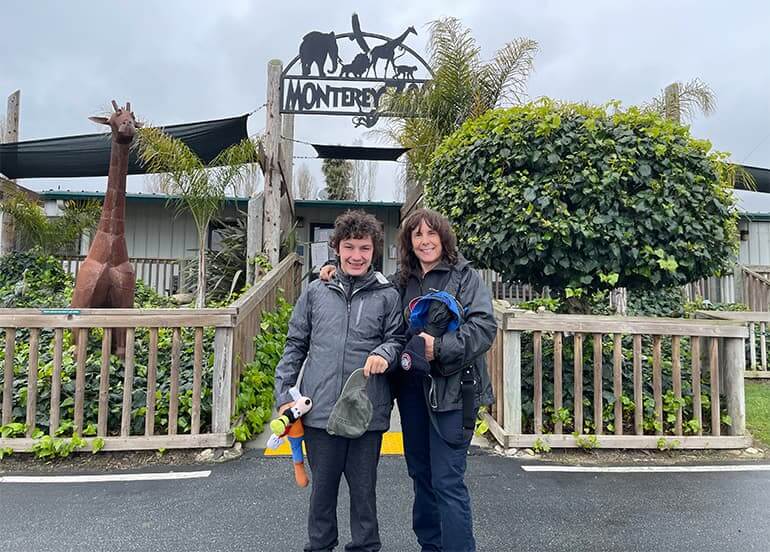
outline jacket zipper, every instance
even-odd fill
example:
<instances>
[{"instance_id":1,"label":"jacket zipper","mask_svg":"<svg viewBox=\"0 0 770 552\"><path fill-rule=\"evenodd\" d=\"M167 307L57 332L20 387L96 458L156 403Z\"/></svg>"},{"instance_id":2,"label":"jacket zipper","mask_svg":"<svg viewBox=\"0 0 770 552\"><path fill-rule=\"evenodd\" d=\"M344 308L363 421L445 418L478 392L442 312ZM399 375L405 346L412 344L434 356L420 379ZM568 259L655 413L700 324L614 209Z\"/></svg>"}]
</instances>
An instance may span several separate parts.
<instances>
[{"instance_id":1,"label":"jacket zipper","mask_svg":"<svg viewBox=\"0 0 770 552\"><path fill-rule=\"evenodd\" d=\"M342 362L339 370L338 371L337 385L338 391L338 396L342 393L343 380L342 382L345 363L345 357L347 349L347 344L349 333L350 319L352 300L354 295L363 288L354 289L350 295L350 297L348 297L343 286L338 283L337 286L331 286L335 289L339 289L346 302L346 329L345 338L343 344Z\"/></svg>"}]
</instances>

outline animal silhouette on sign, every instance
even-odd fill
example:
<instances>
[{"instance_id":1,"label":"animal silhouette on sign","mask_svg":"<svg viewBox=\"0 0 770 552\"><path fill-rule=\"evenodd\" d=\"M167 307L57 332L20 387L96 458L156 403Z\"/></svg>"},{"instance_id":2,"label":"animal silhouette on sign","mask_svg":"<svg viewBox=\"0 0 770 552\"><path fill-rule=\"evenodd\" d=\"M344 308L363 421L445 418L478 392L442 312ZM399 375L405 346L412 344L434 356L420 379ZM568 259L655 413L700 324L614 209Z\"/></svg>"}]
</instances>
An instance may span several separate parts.
<instances>
[{"instance_id":1,"label":"animal silhouette on sign","mask_svg":"<svg viewBox=\"0 0 770 552\"><path fill-rule=\"evenodd\" d=\"M418 68L417 66L401 65L397 65L395 68L395 78L405 78L414 79L414 74Z\"/></svg>"},{"instance_id":2,"label":"animal silhouette on sign","mask_svg":"<svg viewBox=\"0 0 770 552\"><path fill-rule=\"evenodd\" d=\"M351 74L356 77L361 78L365 72L369 69L370 63L369 57L364 53L360 53L356 55L351 63L342 65L340 76L350 76Z\"/></svg>"},{"instance_id":3,"label":"animal silhouette on sign","mask_svg":"<svg viewBox=\"0 0 770 552\"><path fill-rule=\"evenodd\" d=\"M302 76L310 76L312 65L316 65L318 76L326 77L325 68L327 57L332 63L331 73L334 74L337 70L338 66L338 62L342 62L338 54L337 38L334 32L324 33L317 31L312 31L304 36L301 44L299 48L299 54L302 71Z\"/></svg>"},{"instance_id":4,"label":"animal silhouette on sign","mask_svg":"<svg viewBox=\"0 0 770 552\"><path fill-rule=\"evenodd\" d=\"M371 59L371 68L374 72L374 76L377 77L376 70L377 62L381 59L386 60L383 77L387 76L388 65L395 68L394 58L396 47L401 46L408 34L412 33L418 35L413 26L410 26L400 35L394 39L389 40L382 44L372 48L370 53Z\"/></svg>"},{"instance_id":5,"label":"animal silhouette on sign","mask_svg":"<svg viewBox=\"0 0 770 552\"><path fill-rule=\"evenodd\" d=\"M126 177L128 168L129 150L137 129L143 125L135 120L129 101L122 109L113 99L112 103L114 111L109 117L88 117L91 121L109 126L112 134L111 153L106 192L98 227L86 259L78 270L71 306L75 308L132 308L134 303L135 273L129 261L125 236L125 207ZM112 345L116 354L123 356L125 352L125 329L119 329L112 332Z\"/></svg>"}]
</instances>

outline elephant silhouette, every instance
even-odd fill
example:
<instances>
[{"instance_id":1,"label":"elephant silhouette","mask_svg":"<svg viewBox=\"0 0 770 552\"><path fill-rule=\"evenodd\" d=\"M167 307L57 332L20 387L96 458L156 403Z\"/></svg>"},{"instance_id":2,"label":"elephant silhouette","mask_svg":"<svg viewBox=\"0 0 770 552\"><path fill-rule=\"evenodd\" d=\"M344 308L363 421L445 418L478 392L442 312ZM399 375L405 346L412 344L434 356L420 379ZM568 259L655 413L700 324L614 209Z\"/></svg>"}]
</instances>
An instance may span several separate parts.
<instances>
[{"instance_id":1,"label":"elephant silhouette","mask_svg":"<svg viewBox=\"0 0 770 552\"><path fill-rule=\"evenodd\" d=\"M312 65L316 65L318 76L325 77L326 75L324 67L328 56L332 63L331 73L334 74L337 70L338 62L342 62L338 54L337 40L334 32L324 33L317 31L312 31L304 36L299 48L299 54L303 76L310 76Z\"/></svg>"}]
</instances>

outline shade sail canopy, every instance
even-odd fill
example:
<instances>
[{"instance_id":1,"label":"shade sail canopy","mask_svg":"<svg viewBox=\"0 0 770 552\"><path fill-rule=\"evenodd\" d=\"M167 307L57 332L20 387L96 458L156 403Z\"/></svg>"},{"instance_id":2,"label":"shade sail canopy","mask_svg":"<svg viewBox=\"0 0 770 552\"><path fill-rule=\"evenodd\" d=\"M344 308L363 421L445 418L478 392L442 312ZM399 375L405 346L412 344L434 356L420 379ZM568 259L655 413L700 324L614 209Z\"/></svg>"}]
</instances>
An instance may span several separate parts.
<instances>
[{"instance_id":1,"label":"shade sail canopy","mask_svg":"<svg viewBox=\"0 0 770 552\"><path fill-rule=\"evenodd\" d=\"M0 144L0 172L10 179L108 176L111 146L111 134L103 133ZM208 165L221 151L247 138L246 123L248 115L238 117L162 127L165 132L181 140ZM143 174L147 172L138 161L136 151L131 151L129 161L128 174Z\"/></svg>"},{"instance_id":2,"label":"shade sail canopy","mask_svg":"<svg viewBox=\"0 0 770 552\"><path fill-rule=\"evenodd\" d=\"M374 147L333 145L311 144L317 153L319 158L330 159L364 160L381 161L396 161L409 148L388 148Z\"/></svg>"},{"instance_id":3,"label":"shade sail canopy","mask_svg":"<svg viewBox=\"0 0 770 552\"><path fill-rule=\"evenodd\" d=\"M753 182L744 178L739 174L736 179L735 186L736 189L740 189L768 193L770 193L770 169L743 165L742 168L753 178Z\"/></svg>"}]
</instances>

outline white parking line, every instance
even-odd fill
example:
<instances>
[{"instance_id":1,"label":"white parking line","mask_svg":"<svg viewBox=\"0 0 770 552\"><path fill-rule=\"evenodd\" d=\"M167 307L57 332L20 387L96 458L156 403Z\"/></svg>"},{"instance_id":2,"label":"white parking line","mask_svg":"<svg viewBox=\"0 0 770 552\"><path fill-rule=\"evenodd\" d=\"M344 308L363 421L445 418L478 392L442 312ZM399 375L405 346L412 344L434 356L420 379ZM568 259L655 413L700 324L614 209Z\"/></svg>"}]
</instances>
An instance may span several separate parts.
<instances>
[{"instance_id":1,"label":"white parking line","mask_svg":"<svg viewBox=\"0 0 770 552\"><path fill-rule=\"evenodd\" d=\"M747 464L743 465L717 465L673 466L612 466L608 467L596 466L566 466L544 465L522 465L522 470L530 472L552 472L575 473L693 473L716 472L739 472L762 471L770 471L770 465L758 464Z\"/></svg>"},{"instance_id":2,"label":"white parking line","mask_svg":"<svg viewBox=\"0 0 770 552\"><path fill-rule=\"evenodd\" d=\"M205 478L210 476L211 472L209 469L205 471L175 472L151 473L115 474L95 475L42 476L0 476L0 484L5 483L81 483L104 482L147 481Z\"/></svg>"}]
</instances>

